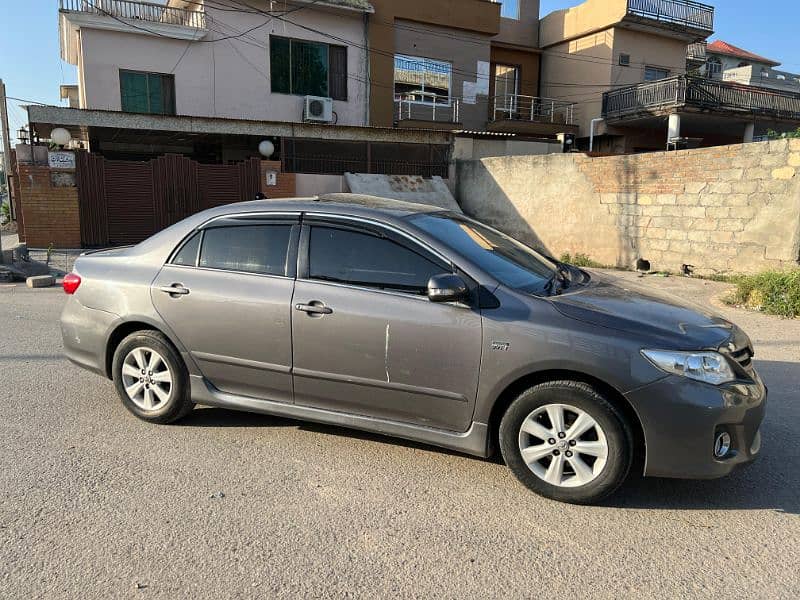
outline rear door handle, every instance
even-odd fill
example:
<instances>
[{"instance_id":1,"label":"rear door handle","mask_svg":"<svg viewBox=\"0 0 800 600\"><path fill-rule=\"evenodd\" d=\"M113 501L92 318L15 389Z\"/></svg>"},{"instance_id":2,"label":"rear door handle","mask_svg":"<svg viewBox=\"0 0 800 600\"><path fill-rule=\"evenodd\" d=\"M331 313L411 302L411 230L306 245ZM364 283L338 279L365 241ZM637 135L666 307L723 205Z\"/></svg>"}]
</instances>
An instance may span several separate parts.
<instances>
[{"instance_id":1,"label":"rear door handle","mask_svg":"<svg viewBox=\"0 0 800 600\"><path fill-rule=\"evenodd\" d=\"M169 294L172 296L187 295L191 292L189 289L178 283L168 286L159 287L158 290L165 293Z\"/></svg>"},{"instance_id":2,"label":"rear door handle","mask_svg":"<svg viewBox=\"0 0 800 600\"><path fill-rule=\"evenodd\" d=\"M317 300L308 304L301 304L299 303L295 305L295 309L299 311L304 312L310 315L328 315L333 313L333 310Z\"/></svg>"}]
</instances>

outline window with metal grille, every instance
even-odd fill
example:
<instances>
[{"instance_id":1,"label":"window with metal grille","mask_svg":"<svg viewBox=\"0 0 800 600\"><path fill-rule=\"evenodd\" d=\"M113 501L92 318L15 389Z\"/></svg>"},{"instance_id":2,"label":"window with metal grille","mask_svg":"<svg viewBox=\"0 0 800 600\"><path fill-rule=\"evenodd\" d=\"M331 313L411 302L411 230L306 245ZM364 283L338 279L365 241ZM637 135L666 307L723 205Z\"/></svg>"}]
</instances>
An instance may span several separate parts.
<instances>
[{"instance_id":1,"label":"window with metal grille","mask_svg":"<svg viewBox=\"0 0 800 600\"><path fill-rule=\"evenodd\" d=\"M402 55L395 55L394 86L395 96L404 100L408 100L431 104L450 104L451 96L452 65L448 62L434 60L426 58Z\"/></svg>"}]
</instances>

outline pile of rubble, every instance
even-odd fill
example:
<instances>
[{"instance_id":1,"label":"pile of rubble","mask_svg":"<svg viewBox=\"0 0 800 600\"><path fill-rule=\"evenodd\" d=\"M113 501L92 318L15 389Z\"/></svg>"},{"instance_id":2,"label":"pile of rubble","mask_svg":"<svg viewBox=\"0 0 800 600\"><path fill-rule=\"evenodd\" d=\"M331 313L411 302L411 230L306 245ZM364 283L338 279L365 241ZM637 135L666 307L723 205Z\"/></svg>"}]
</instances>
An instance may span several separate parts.
<instances>
[{"instance_id":1,"label":"pile of rubble","mask_svg":"<svg viewBox=\"0 0 800 600\"><path fill-rule=\"evenodd\" d=\"M0 282L26 281L29 287L48 287L54 285L55 279L48 265L31 259L26 244L22 243L17 243L9 249L2 250L2 260L0 260Z\"/></svg>"}]
</instances>

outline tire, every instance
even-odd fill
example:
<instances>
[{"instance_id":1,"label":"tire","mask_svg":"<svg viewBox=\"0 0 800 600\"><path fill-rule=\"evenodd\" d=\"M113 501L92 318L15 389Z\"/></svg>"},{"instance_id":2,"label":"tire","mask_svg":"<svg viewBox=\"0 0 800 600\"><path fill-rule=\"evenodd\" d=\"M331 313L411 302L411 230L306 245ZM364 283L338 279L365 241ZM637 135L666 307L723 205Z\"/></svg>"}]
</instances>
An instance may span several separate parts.
<instances>
[{"instance_id":1,"label":"tire","mask_svg":"<svg viewBox=\"0 0 800 600\"><path fill-rule=\"evenodd\" d=\"M148 422L162 424L172 423L186 416L194 407L190 394L188 371L179 354L163 334L152 330L143 330L131 334L122 340L114 353L112 365L112 373L115 386L124 406L137 417Z\"/></svg>"},{"instance_id":2,"label":"tire","mask_svg":"<svg viewBox=\"0 0 800 600\"><path fill-rule=\"evenodd\" d=\"M577 504L597 503L611 494L625 481L631 466L633 451L633 437L631 429L620 412L596 389L583 382L566 380L541 383L527 390L514 399L504 414L499 427L499 445L506 464L520 481L537 494L558 501Z\"/></svg>"}]
</instances>

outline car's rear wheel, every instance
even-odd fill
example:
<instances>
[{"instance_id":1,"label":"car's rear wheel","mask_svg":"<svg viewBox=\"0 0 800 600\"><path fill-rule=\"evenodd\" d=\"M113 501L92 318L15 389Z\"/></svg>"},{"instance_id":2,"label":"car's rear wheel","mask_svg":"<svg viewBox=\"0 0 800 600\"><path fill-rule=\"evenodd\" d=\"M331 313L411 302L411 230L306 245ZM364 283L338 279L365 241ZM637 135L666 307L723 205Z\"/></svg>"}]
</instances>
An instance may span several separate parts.
<instances>
[{"instance_id":1,"label":"car's rear wheel","mask_svg":"<svg viewBox=\"0 0 800 600\"><path fill-rule=\"evenodd\" d=\"M114 354L112 366L113 377L117 391L125 407L136 416L148 422L161 423L171 423L181 418L190 412L194 406L190 397L187 370L179 354L165 337L157 331L146 330L133 333L122 340Z\"/></svg>"},{"instance_id":2,"label":"car's rear wheel","mask_svg":"<svg viewBox=\"0 0 800 600\"><path fill-rule=\"evenodd\" d=\"M631 466L633 447L632 433L623 416L600 392L586 383L575 381L551 381L534 386L519 395L508 408L500 423L499 440L503 458L519 480L538 494L559 501L583 504L597 502L614 492L625 479Z\"/></svg>"}]
</instances>

